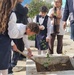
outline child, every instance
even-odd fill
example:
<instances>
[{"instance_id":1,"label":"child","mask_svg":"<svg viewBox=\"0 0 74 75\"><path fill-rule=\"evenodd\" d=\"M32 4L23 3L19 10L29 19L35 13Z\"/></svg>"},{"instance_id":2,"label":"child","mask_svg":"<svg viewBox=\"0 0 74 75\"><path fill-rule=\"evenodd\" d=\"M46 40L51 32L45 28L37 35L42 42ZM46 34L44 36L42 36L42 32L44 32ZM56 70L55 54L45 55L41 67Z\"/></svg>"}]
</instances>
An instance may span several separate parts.
<instances>
[{"instance_id":1,"label":"child","mask_svg":"<svg viewBox=\"0 0 74 75\"><path fill-rule=\"evenodd\" d=\"M18 2L15 8L12 12L15 12L17 19L16 23L22 23L26 25L28 23L27 16L28 12L28 8L26 6L24 7L20 4L24 1L22 0L17 0ZM25 47L23 40L23 38L18 38L20 39L13 39L14 41L14 43L16 43L17 48L21 51L23 52L24 50L24 45ZM17 58L17 54L14 52L13 51L13 55L16 59ZM19 59L23 60L21 59L26 58L24 56L20 55L19 58ZM20 12L20 10L21 10L21 11Z\"/></svg>"},{"instance_id":2,"label":"child","mask_svg":"<svg viewBox=\"0 0 74 75\"><path fill-rule=\"evenodd\" d=\"M10 37L11 38L16 39L17 38L18 39L23 37L24 36L26 40L27 38L26 34L27 35L32 35L40 33L39 32L39 28L38 24L37 24L33 22L34 23L30 23L27 25L25 25L21 23L16 23L17 19L16 15L13 11L12 14L11 13L10 18L8 24L8 33ZM27 50L31 53L30 49ZM26 43L27 43L27 42L26 41ZM27 45L28 47L28 44Z\"/></svg>"},{"instance_id":3,"label":"child","mask_svg":"<svg viewBox=\"0 0 74 75\"><path fill-rule=\"evenodd\" d=\"M47 50L49 46L48 45L49 42L48 41L50 34L50 29L51 23L50 19L47 15L48 10L46 6L42 6L40 10L40 11L39 15L36 16L33 21L39 24L40 32L36 37L35 41L35 45L37 49L38 47L38 54L41 54L42 50L44 55L46 53L45 50Z\"/></svg>"},{"instance_id":4,"label":"child","mask_svg":"<svg viewBox=\"0 0 74 75\"><path fill-rule=\"evenodd\" d=\"M64 9L61 7L62 3L62 0L54 0L54 7L50 9L48 14L50 17L52 21L51 34L51 43L50 41L51 46L50 53L53 54L54 41L56 36L57 36L57 53L60 54L62 53L63 41L63 36L65 33L65 31L62 24L63 24L62 17L63 17L63 13Z\"/></svg>"},{"instance_id":5,"label":"child","mask_svg":"<svg viewBox=\"0 0 74 75\"><path fill-rule=\"evenodd\" d=\"M31 23L26 24L28 25L21 24L23 23L18 23L17 26L20 33L20 36L19 34L18 39L22 37L23 37L23 40L25 40L25 45L27 49L29 52L29 56L32 55L31 52L30 47L28 41L28 35L31 36L39 33L39 28L38 24L37 24L33 22Z\"/></svg>"},{"instance_id":6,"label":"child","mask_svg":"<svg viewBox=\"0 0 74 75\"><path fill-rule=\"evenodd\" d=\"M15 25L17 26L20 33L17 38L18 39L23 37L23 39L25 43L25 47L27 48L28 52L28 57L31 57L32 56L32 52L31 52L28 40L28 34L29 36L34 35L39 33L39 26L35 23L30 23L27 25L21 24L23 23L19 23ZM17 57L18 58L14 58L14 54L13 56L10 64L11 64L9 67L9 74L12 74L14 72L12 71L13 67L15 67L17 64L17 62L20 54L17 52L15 52ZM13 47L15 47L14 45ZM16 35L15 34L15 36L16 36ZM16 43L15 42L15 44L16 44ZM14 50L15 50L15 49L14 48Z\"/></svg>"}]
</instances>

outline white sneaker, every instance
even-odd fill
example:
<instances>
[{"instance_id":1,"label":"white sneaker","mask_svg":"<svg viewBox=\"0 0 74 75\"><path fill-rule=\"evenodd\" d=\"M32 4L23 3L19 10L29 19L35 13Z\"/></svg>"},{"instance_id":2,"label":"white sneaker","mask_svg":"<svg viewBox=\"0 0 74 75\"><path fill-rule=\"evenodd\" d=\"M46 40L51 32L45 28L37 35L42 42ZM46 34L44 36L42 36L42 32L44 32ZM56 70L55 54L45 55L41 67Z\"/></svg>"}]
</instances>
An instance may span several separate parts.
<instances>
[{"instance_id":1,"label":"white sneaker","mask_svg":"<svg viewBox=\"0 0 74 75\"><path fill-rule=\"evenodd\" d=\"M24 67L17 66L16 65L13 69L14 72L18 72L22 70L23 68Z\"/></svg>"}]
</instances>

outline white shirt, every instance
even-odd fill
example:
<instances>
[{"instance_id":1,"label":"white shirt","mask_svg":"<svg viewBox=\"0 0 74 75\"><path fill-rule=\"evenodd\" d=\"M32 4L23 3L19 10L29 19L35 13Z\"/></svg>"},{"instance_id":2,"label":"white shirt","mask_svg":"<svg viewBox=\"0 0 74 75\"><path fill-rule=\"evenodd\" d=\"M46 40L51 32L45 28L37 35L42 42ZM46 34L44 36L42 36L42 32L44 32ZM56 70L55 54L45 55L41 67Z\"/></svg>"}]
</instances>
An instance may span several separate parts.
<instances>
[{"instance_id":1,"label":"white shirt","mask_svg":"<svg viewBox=\"0 0 74 75\"><path fill-rule=\"evenodd\" d=\"M65 33L65 31L63 27L63 19L62 21L64 10L65 9L61 8L61 14L62 18L60 19L60 25L59 34L57 35L64 35ZM51 8L48 13L48 17L49 16L52 14L53 10L53 8ZM53 33L53 25L51 25L51 33Z\"/></svg>"},{"instance_id":2,"label":"white shirt","mask_svg":"<svg viewBox=\"0 0 74 75\"><path fill-rule=\"evenodd\" d=\"M47 29L47 37L45 38L49 38L51 33L50 30L51 32L50 28L51 30L51 19L48 17ZM44 18L40 17L39 19L39 23L41 26L44 20ZM36 15L35 18L34 17L33 22L37 23L36 22Z\"/></svg>"},{"instance_id":3,"label":"white shirt","mask_svg":"<svg viewBox=\"0 0 74 75\"><path fill-rule=\"evenodd\" d=\"M22 38L26 41L24 41L26 48L30 48L29 44L28 43L28 35L26 35L24 34L26 30L26 25L25 25L21 23L16 23L17 19L16 16L17 15L13 12L10 17L8 25L8 35L11 37L9 38L16 39ZM14 45L13 41L12 44L13 45Z\"/></svg>"}]
</instances>

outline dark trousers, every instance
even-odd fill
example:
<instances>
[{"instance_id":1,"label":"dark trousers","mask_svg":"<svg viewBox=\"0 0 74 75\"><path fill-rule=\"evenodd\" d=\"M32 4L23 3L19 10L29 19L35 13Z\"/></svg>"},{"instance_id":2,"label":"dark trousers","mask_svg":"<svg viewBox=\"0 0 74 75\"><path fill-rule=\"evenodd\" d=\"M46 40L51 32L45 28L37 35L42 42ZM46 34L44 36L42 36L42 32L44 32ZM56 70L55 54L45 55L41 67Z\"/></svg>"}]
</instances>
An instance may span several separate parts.
<instances>
[{"instance_id":1,"label":"dark trousers","mask_svg":"<svg viewBox=\"0 0 74 75\"><path fill-rule=\"evenodd\" d=\"M63 43L63 35L61 35L51 34L51 38L50 45L51 45L50 49L50 53L53 54L54 44L55 38L57 35L57 53L60 54L62 53Z\"/></svg>"},{"instance_id":2,"label":"dark trousers","mask_svg":"<svg viewBox=\"0 0 74 75\"><path fill-rule=\"evenodd\" d=\"M13 51L13 56L9 63L10 64L9 67L9 71L8 69L9 73L12 73L12 68L16 66L18 61L21 56L22 58L22 55L17 52ZM19 50L23 52L24 48L24 43L22 39L21 37L21 39L17 39L13 40Z\"/></svg>"},{"instance_id":3,"label":"dark trousers","mask_svg":"<svg viewBox=\"0 0 74 75\"><path fill-rule=\"evenodd\" d=\"M22 39L21 37L21 39L17 39L13 40L19 50L23 52L24 48L24 43ZM13 54L12 63L13 65L17 65L17 62L18 60L21 56L19 53L14 51Z\"/></svg>"}]
</instances>

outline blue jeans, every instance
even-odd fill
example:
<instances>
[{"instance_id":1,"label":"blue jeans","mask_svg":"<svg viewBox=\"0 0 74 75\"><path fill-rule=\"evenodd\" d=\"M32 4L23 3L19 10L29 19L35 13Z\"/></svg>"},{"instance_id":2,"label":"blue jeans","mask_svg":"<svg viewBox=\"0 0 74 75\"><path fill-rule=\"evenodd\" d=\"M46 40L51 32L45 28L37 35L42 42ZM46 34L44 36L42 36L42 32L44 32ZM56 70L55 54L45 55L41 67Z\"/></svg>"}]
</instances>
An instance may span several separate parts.
<instances>
[{"instance_id":1,"label":"blue jeans","mask_svg":"<svg viewBox=\"0 0 74 75\"><path fill-rule=\"evenodd\" d=\"M73 23L69 26L71 26L71 38L74 42L74 23Z\"/></svg>"}]
</instances>

